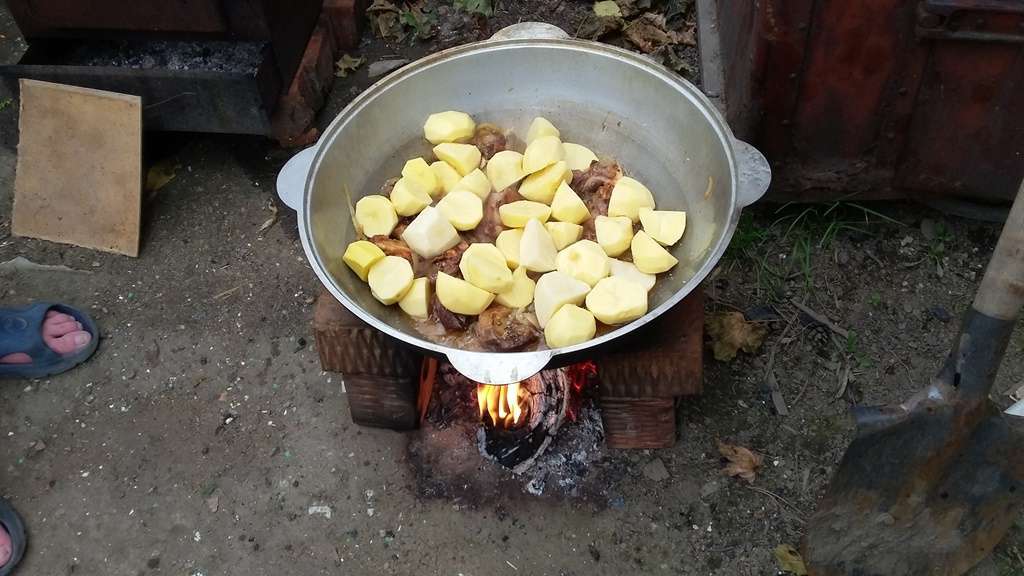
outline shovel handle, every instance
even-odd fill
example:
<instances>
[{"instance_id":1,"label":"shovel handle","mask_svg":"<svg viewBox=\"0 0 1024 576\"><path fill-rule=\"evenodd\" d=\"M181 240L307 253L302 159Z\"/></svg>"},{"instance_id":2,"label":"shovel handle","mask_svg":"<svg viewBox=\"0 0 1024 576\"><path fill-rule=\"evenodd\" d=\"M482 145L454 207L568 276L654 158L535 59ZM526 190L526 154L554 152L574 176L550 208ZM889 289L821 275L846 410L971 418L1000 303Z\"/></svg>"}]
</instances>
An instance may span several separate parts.
<instances>
[{"instance_id":1,"label":"shovel handle","mask_svg":"<svg viewBox=\"0 0 1024 576\"><path fill-rule=\"evenodd\" d=\"M1022 182L1015 201L1005 224L974 301L973 307L978 311L990 317L1011 322L1015 321L1024 303L1024 182Z\"/></svg>"}]
</instances>

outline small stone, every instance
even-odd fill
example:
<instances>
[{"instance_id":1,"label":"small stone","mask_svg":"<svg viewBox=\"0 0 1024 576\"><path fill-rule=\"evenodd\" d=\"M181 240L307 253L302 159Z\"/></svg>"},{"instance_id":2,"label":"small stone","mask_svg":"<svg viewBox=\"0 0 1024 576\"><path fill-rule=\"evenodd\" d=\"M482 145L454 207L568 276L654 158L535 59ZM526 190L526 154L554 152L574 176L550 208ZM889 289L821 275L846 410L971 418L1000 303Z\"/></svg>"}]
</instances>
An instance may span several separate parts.
<instances>
[{"instance_id":1,"label":"small stone","mask_svg":"<svg viewBox=\"0 0 1024 576\"><path fill-rule=\"evenodd\" d=\"M920 227L923 236L928 240L933 240L937 237L938 233L937 223L933 220L928 218L922 220Z\"/></svg>"},{"instance_id":2,"label":"small stone","mask_svg":"<svg viewBox=\"0 0 1024 576\"><path fill-rule=\"evenodd\" d=\"M34 442L30 445L34 451L38 453L46 449L46 444L41 440L39 440Z\"/></svg>"},{"instance_id":3,"label":"small stone","mask_svg":"<svg viewBox=\"0 0 1024 576\"><path fill-rule=\"evenodd\" d=\"M205 499L205 503L210 511L216 513L219 509L219 495L215 494Z\"/></svg>"},{"instance_id":4,"label":"small stone","mask_svg":"<svg viewBox=\"0 0 1024 576\"><path fill-rule=\"evenodd\" d=\"M928 309L929 314L936 319L944 323L948 323L952 320L952 316L948 310L941 306L933 306Z\"/></svg>"},{"instance_id":5,"label":"small stone","mask_svg":"<svg viewBox=\"0 0 1024 576\"><path fill-rule=\"evenodd\" d=\"M669 479L670 475L665 465L661 459L655 458L643 467L643 474L650 480L658 482Z\"/></svg>"},{"instance_id":6,"label":"small stone","mask_svg":"<svg viewBox=\"0 0 1024 576\"><path fill-rule=\"evenodd\" d=\"M369 65L368 70L368 74L369 78L375 78L389 73L409 63L409 59L392 59L388 60L380 60Z\"/></svg>"},{"instance_id":7,"label":"small stone","mask_svg":"<svg viewBox=\"0 0 1024 576\"><path fill-rule=\"evenodd\" d=\"M702 498L707 498L713 495L719 491L720 487L719 483L715 480L711 480L703 485L700 492Z\"/></svg>"}]
</instances>

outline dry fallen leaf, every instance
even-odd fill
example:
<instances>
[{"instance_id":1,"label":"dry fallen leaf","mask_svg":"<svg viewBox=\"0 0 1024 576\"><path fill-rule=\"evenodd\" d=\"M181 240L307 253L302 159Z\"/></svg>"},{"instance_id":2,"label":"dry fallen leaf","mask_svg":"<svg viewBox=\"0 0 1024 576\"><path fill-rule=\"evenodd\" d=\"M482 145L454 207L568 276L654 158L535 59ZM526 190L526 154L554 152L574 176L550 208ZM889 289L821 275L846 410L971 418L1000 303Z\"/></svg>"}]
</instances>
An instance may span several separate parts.
<instances>
[{"instance_id":1,"label":"dry fallen leaf","mask_svg":"<svg viewBox=\"0 0 1024 576\"><path fill-rule=\"evenodd\" d=\"M261 234L272 226L277 222L278 216L278 209L275 203L271 203L267 206L271 211L271 215L260 227L258 233Z\"/></svg>"},{"instance_id":2,"label":"dry fallen leaf","mask_svg":"<svg viewBox=\"0 0 1024 576\"><path fill-rule=\"evenodd\" d=\"M664 16L656 13L647 12L627 24L623 31L626 38L644 53L652 53L666 45L685 43L693 44L694 40L692 36L669 29Z\"/></svg>"},{"instance_id":3,"label":"dry fallen leaf","mask_svg":"<svg viewBox=\"0 0 1024 576\"><path fill-rule=\"evenodd\" d=\"M145 190L149 192L153 192L157 191L175 178L176 170L181 166L176 163L174 158L165 158L149 168L146 179Z\"/></svg>"},{"instance_id":4,"label":"dry fallen leaf","mask_svg":"<svg viewBox=\"0 0 1024 576\"><path fill-rule=\"evenodd\" d=\"M720 454L729 461L723 472L729 476L737 476L753 484L756 477L756 472L763 462L763 457L742 446L727 444L719 440L718 447Z\"/></svg>"},{"instance_id":5,"label":"dry fallen leaf","mask_svg":"<svg viewBox=\"0 0 1024 576\"><path fill-rule=\"evenodd\" d=\"M594 3L593 8L594 14L599 17L622 17L622 12L618 4L613 0L603 0Z\"/></svg>"},{"instance_id":6,"label":"dry fallen leaf","mask_svg":"<svg viewBox=\"0 0 1024 576\"><path fill-rule=\"evenodd\" d=\"M781 544L775 548L774 552L780 571L791 573L796 576L808 576L808 572L803 559L801 555L796 548L788 544Z\"/></svg>"},{"instance_id":7,"label":"dry fallen leaf","mask_svg":"<svg viewBox=\"0 0 1024 576\"><path fill-rule=\"evenodd\" d=\"M365 61L364 57L354 58L346 53L335 63L336 70L335 72L335 76L343 78L347 77L350 72L353 72L359 68Z\"/></svg>"},{"instance_id":8,"label":"dry fallen leaf","mask_svg":"<svg viewBox=\"0 0 1024 576\"><path fill-rule=\"evenodd\" d=\"M366 10L371 26L380 37L384 39L391 39L400 40L402 36L401 25L399 22L399 10L395 4L386 0L375 0Z\"/></svg>"},{"instance_id":9,"label":"dry fallen leaf","mask_svg":"<svg viewBox=\"0 0 1024 576\"><path fill-rule=\"evenodd\" d=\"M738 350L742 350L747 353L754 353L760 348L767 333L767 328L760 324L748 322L741 312L723 312L711 316L706 322L706 330L712 340L715 359L722 361L729 361L735 358Z\"/></svg>"}]
</instances>

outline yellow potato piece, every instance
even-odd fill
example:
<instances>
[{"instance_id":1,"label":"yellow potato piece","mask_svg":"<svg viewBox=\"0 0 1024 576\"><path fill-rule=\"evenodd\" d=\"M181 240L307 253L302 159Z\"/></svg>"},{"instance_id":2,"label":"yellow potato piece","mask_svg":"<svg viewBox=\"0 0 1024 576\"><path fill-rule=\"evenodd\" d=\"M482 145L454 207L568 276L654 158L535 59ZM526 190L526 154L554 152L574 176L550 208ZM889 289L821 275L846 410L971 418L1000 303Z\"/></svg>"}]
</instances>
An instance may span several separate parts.
<instances>
[{"instance_id":1,"label":"yellow potato piece","mask_svg":"<svg viewBox=\"0 0 1024 576\"><path fill-rule=\"evenodd\" d=\"M536 284L534 299L535 312L541 328L545 328L551 317L565 304L581 305L592 287L563 273L555 271L542 275Z\"/></svg>"},{"instance_id":2,"label":"yellow potato piece","mask_svg":"<svg viewBox=\"0 0 1024 576\"><path fill-rule=\"evenodd\" d=\"M639 218L645 232L662 245L670 246L678 242L684 233L686 221L686 213L682 211L658 211L642 207L639 211Z\"/></svg>"},{"instance_id":3,"label":"yellow potato piece","mask_svg":"<svg viewBox=\"0 0 1024 576\"><path fill-rule=\"evenodd\" d=\"M396 182L390 194L390 200L397 214L401 216L412 216L417 214L432 203L432 198L427 194L419 191L409 186L404 176Z\"/></svg>"},{"instance_id":4,"label":"yellow potato piece","mask_svg":"<svg viewBox=\"0 0 1024 576\"><path fill-rule=\"evenodd\" d=\"M557 270L592 286L596 285L599 281L608 276L610 272L609 258L600 245L590 240L581 240L560 251L556 259Z\"/></svg>"},{"instance_id":5,"label":"yellow potato piece","mask_svg":"<svg viewBox=\"0 0 1024 576\"><path fill-rule=\"evenodd\" d=\"M459 243L461 239L457 231L439 209L432 207L426 207L406 228L400 237L419 257L432 258L453 247Z\"/></svg>"},{"instance_id":6,"label":"yellow potato piece","mask_svg":"<svg viewBox=\"0 0 1024 576\"><path fill-rule=\"evenodd\" d=\"M473 243L463 254L459 264L459 268L465 280L477 287L495 294L502 292L510 288L513 282L512 273L507 264L504 254L493 244L481 243Z\"/></svg>"},{"instance_id":7,"label":"yellow potato piece","mask_svg":"<svg viewBox=\"0 0 1024 576\"><path fill-rule=\"evenodd\" d=\"M602 323L610 325L617 325L626 323L641 317L646 313L648 308L647 291L637 284L619 277L612 277L605 278L598 282L586 297L586 307Z\"/></svg>"},{"instance_id":8,"label":"yellow potato piece","mask_svg":"<svg viewBox=\"0 0 1024 576\"><path fill-rule=\"evenodd\" d=\"M629 248L633 237L633 230L632 221L627 217L622 216L616 217L598 216L595 221L595 229L597 242L604 250L607 255L612 257L619 256Z\"/></svg>"},{"instance_id":9,"label":"yellow potato piece","mask_svg":"<svg viewBox=\"0 0 1024 576\"><path fill-rule=\"evenodd\" d=\"M536 283L527 275L527 270L519 266L512 274L512 285L504 291L497 294L495 300L497 303L510 308L524 308L533 302Z\"/></svg>"},{"instance_id":10,"label":"yellow potato piece","mask_svg":"<svg viewBox=\"0 0 1024 576\"><path fill-rule=\"evenodd\" d=\"M571 188L568 183L562 181L557 188L551 201L552 217L559 221L580 224L591 217L590 211L583 201Z\"/></svg>"},{"instance_id":11,"label":"yellow potato piece","mask_svg":"<svg viewBox=\"0 0 1024 576\"><path fill-rule=\"evenodd\" d=\"M650 291L654 286L656 282L656 275L641 272L633 263L615 259L610 259L610 275L623 278L625 280L636 283L644 288L645 290Z\"/></svg>"},{"instance_id":12,"label":"yellow potato piece","mask_svg":"<svg viewBox=\"0 0 1024 576\"><path fill-rule=\"evenodd\" d=\"M402 170L402 177L410 188L416 192L424 194L433 197L439 194L442 190L441 184L434 171L426 161L422 158L415 158L406 162Z\"/></svg>"},{"instance_id":13,"label":"yellow potato piece","mask_svg":"<svg viewBox=\"0 0 1024 576\"><path fill-rule=\"evenodd\" d=\"M365 240L359 240L349 244L343 256L343 261L358 275L361 280L366 281L371 267L385 256L384 252L374 244Z\"/></svg>"},{"instance_id":14,"label":"yellow potato piece","mask_svg":"<svg viewBox=\"0 0 1024 576\"><path fill-rule=\"evenodd\" d=\"M495 298L494 294L476 287L464 280L439 272L437 276L435 290L439 301L446 309L457 314L478 315L488 307Z\"/></svg>"},{"instance_id":15,"label":"yellow potato piece","mask_svg":"<svg viewBox=\"0 0 1024 576\"><path fill-rule=\"evenodd\" d=\"M557 189L560 185L565 184L565 176L568 171L566 163L563 161L559 161L526 177L518 191L520 195L528 200L539 202L546 204L551 204Z\"/></svg>"},{"instance_id":16,"label":"yellow potato piece","mask_svg":"<svg viewBox=\"0 0 1024 576\"><path fill-rule=\"evenodd\" d=\"M523 179L526 175L522 168L523 154L510 150L505 150L497 153L489 159L485 168L486 174L494 190L500 192Z\"/></svg>"},{"instance_id":17,"label":"yellow potato piece","mask_svg":"<svg viewBox=\"0 0 1024 576\"><path fill-rule=\"evenodd\" d=\"M510 269L517 269L519 266L520 245L523 234L523 230L517 228L505 230L499 233L495 241L496 246L503 254Z\"/></svg>"},{"instance_id":18,"label":"yellow potato piece","mask_svg":"<svg viewBox=\"0 0 1024 576\"><path fill-rule=\"evenodd\" d=\"M467 113L456 111L446 111L432 114L428 117L424 125L424 137L432 144L437 144L449 142L466 142L473 137L476 125L473 119Z\"/></svg>"},{"instance_id":19,"label":"yellow potato piece","mask_svg":"<svg viewBox=\"0 0 1024 576\"><path fill-rule=\"evenodd\" d=\"M594 315L588 310L572 304L568 304L560 307L556 313L552 316L544 329L545 340L549 348L566 347L585 342L593 338L596 333L596 324Z\"/></svg>"},{"instance_id":20,"label":"yellow potato piece","mask_svg":"<svg viewBox=\"0 0 1024 576\"><path fill-rule=\"evenodd\" d=\"M410 316L419 319L426 319L429 315L430 291L430 284L428 278L422 277L414 280L410 288L398 303L400 308Z\"/></svg>"},{"instance_id":21,"label":"yellow potato piece","mask_svg":"<svg viewBox=\"0 0 1024 576\"><path fill-rule=\"evenodd\" d=\"M379 235L390 235L398 221L398 217L394 207L388 198L378 195L372 195L361 198L355 205L355 218L358 225L363 234L368 237Z\"/></svg>"},{"instance_id":22,"label":"yellow potato piece","mask_svg":"<svg viewBox=\"0 0 1024 576\"><path fill-rule=\"evenodd\" d=\"M526 136L526 142L528 145L540 137L549 136L560 138L560 131L549 121L542 117L536 117L531 123Z\"/></svg>"},{"instance_id":23,"label":"yellow potato piece","mask_svg":"<svg viewBox=\"0 0 1024 576\"><path fill-rule=\"evenodd\" d=\"M637 268L642 272L650 274L656 274L667 271L678 263L677 259L644 231L640 231L633 238L631 244L632 259Z\"/></svg>"},{"instance_id":24,"label":"yellow potato piece","mask_svg":"<svg viewBox=\"0 0 1024 576\"><path fill-rule=\"evenodd\" d=\"M655 208L655 201L652 193L641 182L629 177L621 177L616 182L610 197L608 207L608 215L613 217L618 216L625 216L630 218L632 222L637 222L639 218L639 209L644 208Z\"/></svg>"},{"instance_id":25,"label":"yellow potato piece","mask_svg":"<svg viewBox=\"0 0 1024 576\"><path fill-rule=\"evenodd\" d=\"M491 190L491 183L483 171L477 168L465 176L453 187L452 191L463 190L471 192L483 200L488 196Z\"/></svg>"},{"instance_id":26,"label":"yellow potato piece","mask_svg":"<svg viewBox=\"0 0 1024 576\"><path fill-rule=\"evenodd\" d=\"M443 193L449 193L461 179L461 175L450 165L443 161L438 160L430 164L431 168L437 177Z\"/></svg>"},{"instance_id":27,"label":"yellow potato piece","mask_svg":"<svg viewBox=\"0 0 1024 576\"><path fill-rule=\"evenodd\" d=\"M405 295L412 285L414 278L412 267L409 261L404 258L396 256L385 256L371 267L367 279L372 295L383 304L388 305L398 302Z\"/></svg>"},{"instance_id":28,"label":"yellow potato piece","mask_svg":"<svg viewBox=\"0 0 1024 576\"><path fill-rule=\"evenodd\" d=\"M582 237L583 227L580 225L567 222L549 222L545 223L545 227L554 241L557 250L561 250L576 242Z\"/></svg>"},{"instance_id":29,"label":"yellow potato piece","mask_svg":"<svg viewBox=\"0 0 1024 576\"><path fill-rule=\"evenodd\" d=\"M564 143L563 146L565 154L565 159L568 165L571 170L587 170L593 162L598 160L597 156L589 149L581 145L572 143Z\"/></svg>"},{"instance_id":30,"label":"yellow potato piece","mask_svg":"<svg viewBox=\"0 0 1024 576\"><path fill-rule=\"evenodd\" d=\"M437 144L433 149L435 155L439 160L444 161L451 165L461 176L465 176L474 170L479 168L482 155L479 149L475 146L470 144L450 143Z\"/></svg>"},{"instance_id":31,"label":"yellow potato piece","mask_svg":"<svg viewBox=\"0 0 1024 576\"><path fill-rule=\"evenodd\" d=\"M456 230L463 231L474 229L480 222L483 216L483 204L481 199L472 192L464 190L453 190L438 202L436 207L448 220Z\"/></svg>"},{"instance_id":32,"label":"yellow potato piece","mask_svg":"<svg viewBox=\"0 0 1024 576\"><path fill-rule=\"evenodd\" d=\"M557 136L543 136L538 138L529 144L524 152L522 168L527 174L531 174L564 159L564 151L561 142Z\"/></svg>"},{"instance_id":33,"label":"yellow potato piece","mask_svg":"<svg viewBox=\"0 0 1024 576\"><path fill-rule=\"evenodd\" d=\"M510 228L524 228L530 219L536 219L543 223L549 219L552 210L547 205L540 203L526 200L522 200L504 204L499 207L499 216L503 225Z\"/></svg>"},{"instance_id":34,"label":"yellow potato piece","mask_svg":"<svg viewBox=\"0 0 1024 576\"><path fill-rule=\"evenodd\" d=\"M537 272L546 272L556 269L557 250L553 239L538 219L531 219L526 224L520 244L520 265L530 271Z\"/></svg>"}]
</instances>

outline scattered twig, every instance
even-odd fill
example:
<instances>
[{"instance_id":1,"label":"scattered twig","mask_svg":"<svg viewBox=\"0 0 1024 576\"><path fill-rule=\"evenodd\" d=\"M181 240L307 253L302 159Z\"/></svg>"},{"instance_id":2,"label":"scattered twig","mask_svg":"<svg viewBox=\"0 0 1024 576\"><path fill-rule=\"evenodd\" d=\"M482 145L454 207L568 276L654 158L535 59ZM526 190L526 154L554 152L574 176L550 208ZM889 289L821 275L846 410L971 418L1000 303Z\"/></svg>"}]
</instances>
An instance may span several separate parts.
<instances>
[{"instance_id":1,"label":"scattered twig","mask_svg":"<svg viewBox=\"0 0 1024 576\"><path fill-rule=\"evenodd\" d=\"M835 399L839 399L843 397L847 390L850 377L850 363L848 358L844 358L842 369L840 373L839 383L835 397Z\"/></svg>"},{"instance_id":2,"label":"scattered twig","mask_svg":"<svg viewBox=\"0 0 1024 576\"><path fill-rule=\"evenodd\" d=\"M914 378L912 373L908 365L899 357L891 350L887 350L890 354L903 368L907 374L908 378L908 383L913 382Z\"/></svg>"},{"instance_id":3,"label":"scattered twig","mask_svg":"<svg viewBox=\"0 0 1024 576\"><path fill-rule=\"evenodd\" d=\"M802 524L806 523L803 511L778 494L765 489L754 486L747 486L748 489L755 491L773 498L791 509L796 514L795 518Z\"/></svg>"},{"instance_id":4,"label":"scattered twig","mask_svg":"<svg viewBox=\"0 0 1024 576\"><path fill-rule=\"evenodd\" d=\"M226 298L241 288L241 285L232 288L224 291L214 296L211 300L216 301L222 300Z\"/></svg>"},{"instance_id":5,"label":"scattered twig","mask_svg":"<svg viewBox=\"0 0 1024 576\"><path fill-rule=\"evenodd\" d=\"M864 254L875 262L881 267L885 268L885 264L870 250L865 250Z\"/></svg>"},{"instance_id":6,"label":"scattered twig","mask_svg":"<svg viewBox=\"0 0 1024 576\"><path fill-rule=\"evenodd\" d=\"M514 564L507 560L505 560L506 564L513 569L513 570L518 571L518 569Z\"/></svg>"},{"instance_id":7,"label":"scattered twig","mask_svg":"<svg viewBox=\"0 0 1024 576\"><path fill-rule=\"evenodd\" d=\"M849 332L833 323L833 322L826 317L816 312L794 298L790 300L794 306L814 320L825 326L838 335L844 338L849 338Z\"/></svg>"},{"instance_id":8,"label":"scattered twig","mask_svg":"<svg viewBox=\"0 0 1024 576\"><path fill-rule=\"evenodd\" d=\"M789 412L777 380L774 374L774 367L776 355L780 344L786 337L793 326L798 323L794 320L789 321L781 336L774 342L770 351L765 373L765 381L770 391L770 395L774 406L777 413L782 416L787 416Z\"/></svg>"}]
</instances>

